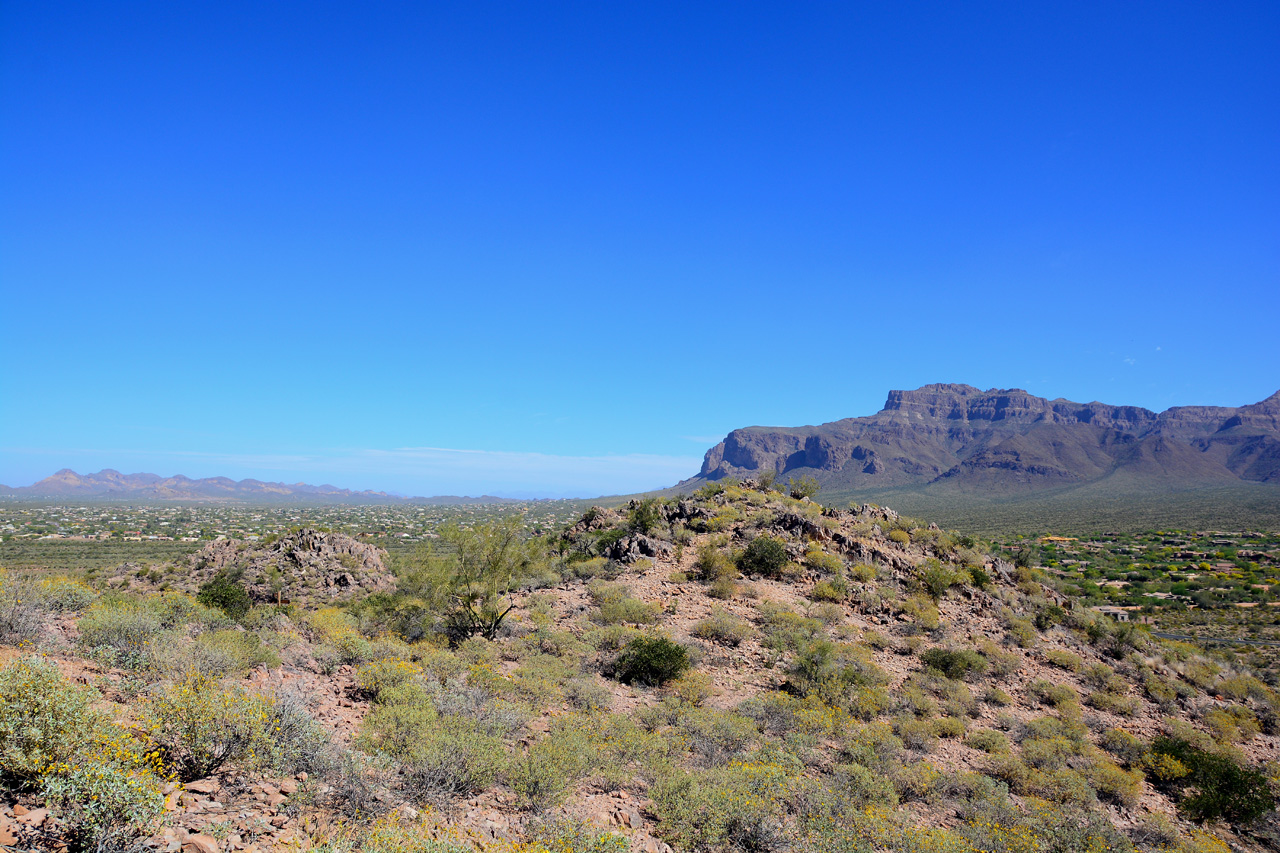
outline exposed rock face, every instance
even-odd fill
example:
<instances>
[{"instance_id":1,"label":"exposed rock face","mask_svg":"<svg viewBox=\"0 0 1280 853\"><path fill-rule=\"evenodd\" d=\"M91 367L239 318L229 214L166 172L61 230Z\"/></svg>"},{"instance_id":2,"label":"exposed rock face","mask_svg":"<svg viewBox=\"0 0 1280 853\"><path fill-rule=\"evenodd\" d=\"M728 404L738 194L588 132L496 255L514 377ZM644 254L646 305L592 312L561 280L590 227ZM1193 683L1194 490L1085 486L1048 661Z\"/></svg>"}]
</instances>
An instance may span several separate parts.
<instances>
[{"instance_id":1,"label":"exposed rock face","mask_svg":"<svg viewBox=\"0 0 1280 853\"><path fill-rule=\"evenodd\" d=\"M311 529L301 529L262 545L235 540L215 540L189 558L191 587L196 588L220 573L237 574L255 602L272 602L279 598L297 601L336 601L371 592L391 590L395 585L394 577L385 566L386 551L339 533L326 533Z\"/></svg>"},{"instance_id":2,"label":"exposed rock face","mask_svg":"<svg viewBox=\"0 0 1280 853\"><path fill-rule=\"evenodd\" d=\"M1249 481L1280 484L1280 392L1261 402L1237 408L1187 406L1156 413L1139 407L1042 399L1020 389L982 391L969 385L937 384L910 391L891 391L881 413L814 426L790 428L753 427L735 430L706 454L699 476L685 483L752 476L762 471L815 475L824 488L857 490L933 484L987 493L1023 492L1089 482L1117 474L1140 481L1216 482Z\"/></svg>"}]
</instances>

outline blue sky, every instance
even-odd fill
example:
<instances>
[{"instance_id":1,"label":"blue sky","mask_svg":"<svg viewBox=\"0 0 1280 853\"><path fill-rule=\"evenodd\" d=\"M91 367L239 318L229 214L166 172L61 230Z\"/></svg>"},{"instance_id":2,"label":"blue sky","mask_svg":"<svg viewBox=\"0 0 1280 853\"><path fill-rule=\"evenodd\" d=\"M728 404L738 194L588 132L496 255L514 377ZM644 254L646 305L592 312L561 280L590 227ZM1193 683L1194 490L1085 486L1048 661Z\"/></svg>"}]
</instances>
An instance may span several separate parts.
<instances>
[{"instance_id":1,"label":"blue sky","mask_svg":"<svg viewBox=\"0 0 1280 853\"><path fill-rule=\"evenodd\" d=\"M1280 388L1280 51L1280 6L1273 3L490 4L486 3L73 3L3 1L0 18L0 482L23 486L64 466L318 482L412 493L588 495L660 487L695 472L705 448L735 426L815 423L878 411L888 390L944 381L1143 406L1253 403Z\"/></svg>"}]
</instances>

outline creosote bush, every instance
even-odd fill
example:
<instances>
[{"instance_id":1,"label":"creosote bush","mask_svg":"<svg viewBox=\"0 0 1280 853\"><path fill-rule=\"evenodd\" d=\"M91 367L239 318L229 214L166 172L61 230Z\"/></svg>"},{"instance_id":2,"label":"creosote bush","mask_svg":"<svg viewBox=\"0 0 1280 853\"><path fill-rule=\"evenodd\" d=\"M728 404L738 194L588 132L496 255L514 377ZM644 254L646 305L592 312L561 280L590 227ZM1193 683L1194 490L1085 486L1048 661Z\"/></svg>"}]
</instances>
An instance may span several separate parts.
<instances>
[{"instance_id":1,"label":"creosote bush","mask_svg":"<svg viewBox=\"0 0 1280 853\"><path fill-rule=\"evenodd\" d=\"M660 635L643 635L630 640L620 653L613 667L615 677L624 683L658 686L678 677L691 666L688 649Z\"/></svg>"},{"instance_id":2,"label":"creosote bush","mask_svg":"<svg viewBox=\"0 0 1280 853\"><path fill-rule=\"evenodd\" d=\"M791 561L785 545L782 540L771 536L758 536L750 542L739 558L738 567L744 574L758 574L770 577L780 576Z\"/></svg>"}]
</instances>

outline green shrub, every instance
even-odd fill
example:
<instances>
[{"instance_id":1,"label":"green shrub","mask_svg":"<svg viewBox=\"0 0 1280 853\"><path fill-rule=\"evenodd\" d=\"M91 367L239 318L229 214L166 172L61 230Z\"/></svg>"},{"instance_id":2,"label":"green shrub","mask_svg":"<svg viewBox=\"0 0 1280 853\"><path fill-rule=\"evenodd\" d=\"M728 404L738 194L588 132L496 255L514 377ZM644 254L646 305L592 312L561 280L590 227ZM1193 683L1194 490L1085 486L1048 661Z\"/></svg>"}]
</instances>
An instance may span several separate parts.
<instances>
[{"instance_id":1,"label":"green shrub","mask_svg":"<svg viewBox=\"0 0 1280 853\"><path fill-rule=\"evenodd\" d=\"M934 602L939 601L946 593L950 587L962 581L962 575L945 565L935 558L929 558L919 567L917 577L921 586Z\"/></svg>"},{"instance_id":2,"label":"green shrub","mask_svg":"<svg viewBox=\"0 0 1280 853\"><path fill-rule=\"evenodd\" d=\"M684 647L664 637L656 635L647 635L634 638L623 648L614 665L614 676L624 683L658 686L677 677L690 667L689 652Z\"/></svg>"},{"instance_id":3,"label":"green shrub","mask_svg":"<svg viewBox=\"0 0 1280 853\"><path fill-rule=\"evenodd\" d=\"M110 851L136 849L137 842L152 829L155 822L163 812L164 796L155 778L146 775L123 773L117 764L82 760L76 762L61 774L49 776L41 787L43 798L65 824L73 849Z\"/></svg>"},{"instance_id":4,"label":"green shrub","mask_svg":"<svg viewBox=\"0 0 1280 853\"><path fill-rule=\"evenodd\" d=\"M1071 672L1079 672L1083 664L1082 660L1079 656L1064 650L1053 649L1046 653L1046 658L1050 664Z\"/></svg>"},{"instance_id":5,"label":"green shrub","mask_svg":"<svg viewBox=\"0 0 1280 853\"><path fill-rule=\"evenodd\" d=\"M598 582L593 582L589 588L589 593L598 609L593 618L598 622L611 625L620 623L643 624L655 622L661 610L657 605L647 603L633 597L627 587L621 584Z\"/></svg>"},{"instance_id":6,"label":"green shrub","mask_svg":"<svg viewBox=\"0 0 1280 853\"><path fill-rule=\"evenodd\" d=\"M0 669L0 772L11 781L38 789L40 797L66 824L69 838L78 849L128 849L150 829L162 806L158 754L145 752L146 747L127 730L115 725L91 706L97 696L89 689L68 683L52 665L38 658L21 658Z\"/></svg>"},{"instance_id":7,"label":"green shrub","mask_svg":"<svg viewBox=\"0 0 1280 853\"><path fill-rule=\"evenodd\" d=\"M690 774L678 772L666 774L649 791L660 819L663 836L678 849L694 851L733 850L767 853L784 848L781 819L787 794L795 783L792 773L777 764L750 762Z\"/></svg>"},{"instance_id":8,"label":"green shrub","mask_svg":"<svg viewBox=\"0 0 1280 853\"><path fill-rule=\"evenodd\" d=\"M237 577L225 572L221 572L201 586L196 599L205 606L219 609L229 617L238 621L247 614L252 604L249 594Z\"/></svg>"},{"instance_id":9,"label":"green shrub","mask_svg":"<svg viewBox=\"0 0 1280 853\"><path fill-rule=\"evenodd\" d=\"M80 760L104 722L92 706L95 697L89 690L68 683L53 665L37 657L27 657L13 661L0 670L0 766L5 774L24 780L38 779L50 764L73 764Z\"/></svg>"},{"instance_id":10,"label":"green shrub","mask_svg":"<svg viewBox=\"0 0 1280 853\"><path fill-rule=\"evenodd\" d=\"M51 610L64 613L77 613L86 609L99 597L97 592L84 583L65 577L56 577L40 581L40 596L45 606Z\"/></svg>"},{"instance_id":11,"label":"green shrub","mask_svg":"<svg viewBox=\"0 0 1280 853\"><path fill-rule=\"evenodd\" d=\"M700 621L693 626L692 633L696 637L731 646L737 646L751 635L751 628L748 623L719 609L714 609L709 617Z\"/></svg>"},{"instance_id":12,"label":"green shrub","mask_svg":"<svg viewBox=\"0 0 1280 853\"><path fill-rule=\"evenodd\" d=\"M738 571L732 560L713 542L708 541L699 546L696 560L694 564L697 576L702 582L712 582L722 579L734 580L737 576Z\"/></svg>"},{"instance_id":13,"label":"green shrub","mask_svg":"<svg viewBox=\"0 0 1280 853\"><path fill-rule=\"evenodd\" d=\"M236 687L225 687L210 676L193 674L148 699L142 709L145 724L153 740L164 749L166 761L184 781L207 777L227 764L249 756L254 747L264 745L265 727L271 708L261 697L250 695Z\"/></svg>"},{"instance_id":14,"label":"green shrub","mask_svg":"<svg viewBox=\"0 0 1280 853\"><path fill-rule=\"evenodd\" d=\"M559 805L572 785L590 771L596 760L596 752L583 726L571 722L558 725L544 737L528 748L524 755L513 759L506 774L507 782L526 808L538 813Z\"/></svg>"},{"instance_id":15,"label":"green shrub","mask_svg":"<svg viewBox=\"0 0 1280 853\"><path fill-rule=\"evenodd\" d=\"M1122 716L1132 716L1140 705L1140 700L1136 697L1114 693L1109 691L1095 691L1086 698L1085 703L1098 710Z\"/></svg>"},{"instance_id":16,"label":"green shrub","mask_svg":"<svg viewBox=\"0 0 1280 853\"><path fill-rule=\"evenodd\" d=\"M406 661L394 658L390 658L364 664L357 669L355 675L357 683L362 691L376 701L379 701L385 692L404 685L415 680L421 674L418 667Z\"/></svg>"},{"instance_id":17,"label":"green shrub","mask_svg":"<svg viewBox=\"0 0 1280 853\"><path fill-rule=\"evenodd\" d=\"M958 717L949 716L939 718L933 722L936 734L941 738L954 739L963 737L966 731L966 726L964 720Z\"/></svg>"},{"instance_id":18,"label":"green shrub","mask_svg":"<svg viewBox=\"0 0 1280 853\"><path fill-rule=\"evenodd\" d=\"M629 853L632 845L625 835L604 830L586 821L574 820L570 818L560 818L554 821L533 824L528 830L527 839L534 851L543 850L558 853Z\"/></svg>"},{"instance_id":19,"label":"green shrub","mask_svg":"<svg viewBox=\"0 0 1280 853\"><path fill-rule=\"evenodd\" d=\"M975 731L967 736L964 743L971 748L991 754L1006 754L1010 752L1010 745L1007 736L999 731L987 729Z\"/></svg>"},{"instance_id":20,"label":"green shrub","mask_svg":"<svg viewBox=\"0 0 1280 853\"><path fill-rule=\"evenodd\" d=\"M1178 803L1178 810L1191 819L1199 822L1223 819L1236 823L1247 823L1275 808L1276 800L1264 773L1239 763L1228 756L1206 752L1179 738L1161 736L1152 743L1152 756L1170 758L1190 771L1186 775L1166 781L1166 785L1183 795ZM1188 785L1194 786L1194 792L1186 796L1185 790Z\"/></svg>"},{"instance_id":21,"label":"green shrub","mask_svg":"<svg viewBox=\"0 0 1280 853\"><path fill-rule=\"evenodd\" d=\"M758 574L770 577L780 576L791 561L785 543L780 539L769 536L758 536L750 542L739 558L738 567L744 574Z\"/></svg>"},{"instance_id":22,"label":"green shrub","mask_svg":"<svg viewBox=\"0 0 1280 853\"><path fill-rule=\"evenodd\" d=\"M628 519L628 525L631 530L647 535L652 533L663 524L662 501L657 498L648 498L635 502L634 506L629 510Z\"/></svg>"},{"instance_id":23,"label":"green shrub","mask_svg":"<svg viewBox=\"0 0 1280 853\"><path fill-rule=\"evenodd\" d=\"M833 581L823 580L817 581L810 590L809 596L813 601L830 602L837 603L843 601L847 593L847 588L843 581L838 579Z\"/></svg>"},{"instance_id":24,"label":"green shrub","mask_svg":"<svg viewBox=\"0 0 1280 853\"><path fill-rule=\"evenodd\" d=\"M980 674L986 671L987 661L978 652L968 649L953 650L949 649L934 648L926 651L920 657L926 667L936 670L949 678L958 680L963 679L971 673Z\"/></svg>"},{"instance_id":25,"label":"green shrub","mask_svg":"<svg viewBox=\"0 0 1280 853\"><path fill-rule=\"evenodd\" d=\"M887 675L876 666L866 649L850 644L836 644L826 640L816 639L802 644L796 657L787 670L787 685L790 690L802 696L818 698L827 705L846 708L857 717L868 719L877 715L889 706L890 700L883 688L888 681Z\"/></svg>"},{"instance_id":26,"label":"green shrub","mask_svg":"<svg viewBox=\"0 0 1280 853\"><path fill-rule=\"evenodd\" d=\"M938 733L933 721L906 716L894 720L894 732L904 745L910 749L927 752L932 750L936 744Z\"/></svg>"},{"instance_id":27,"label":"green shrub","mask_svg":"<svg viewBox=\"0 0 1280 853\"><path fill-rule=\"evenodd\" d=\"M902 529L893 529L886 534L888 539L898 544L905 546L911 543L911 535Z\"/></svg>"}]
</instances>

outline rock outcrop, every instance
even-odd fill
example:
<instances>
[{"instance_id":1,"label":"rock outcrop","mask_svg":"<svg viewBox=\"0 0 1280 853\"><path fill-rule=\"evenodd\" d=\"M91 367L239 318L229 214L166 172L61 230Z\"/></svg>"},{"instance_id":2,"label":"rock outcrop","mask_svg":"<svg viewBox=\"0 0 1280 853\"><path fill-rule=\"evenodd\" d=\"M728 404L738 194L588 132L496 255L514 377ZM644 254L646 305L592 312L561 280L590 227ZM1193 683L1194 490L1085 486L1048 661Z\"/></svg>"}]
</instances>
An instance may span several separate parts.
<instances>
[{"instance_id":1,"label":"rock outcrop","mask_svg":"<svg viewBox=\"0 0 1280 853\"><path fill-rule=\"evenodd\" d=\"M303 528L262 544L222 538L211 542L189 558L190 575L185 585L197 588L219 574L237 577L257 603L284 600L315 602L336 602L369 593L394 589L394 577L385 565L386 551L346 535Z\"/></svg>"}]
</instances>

